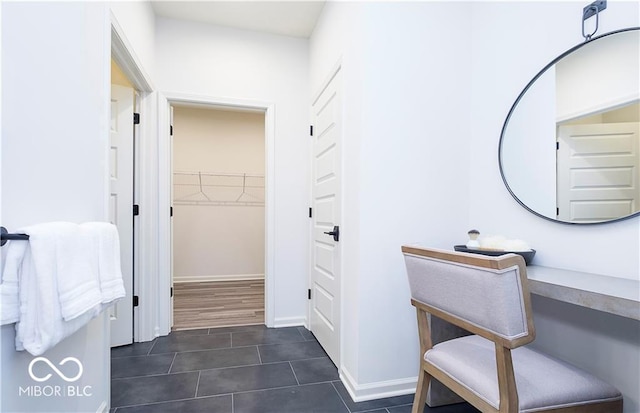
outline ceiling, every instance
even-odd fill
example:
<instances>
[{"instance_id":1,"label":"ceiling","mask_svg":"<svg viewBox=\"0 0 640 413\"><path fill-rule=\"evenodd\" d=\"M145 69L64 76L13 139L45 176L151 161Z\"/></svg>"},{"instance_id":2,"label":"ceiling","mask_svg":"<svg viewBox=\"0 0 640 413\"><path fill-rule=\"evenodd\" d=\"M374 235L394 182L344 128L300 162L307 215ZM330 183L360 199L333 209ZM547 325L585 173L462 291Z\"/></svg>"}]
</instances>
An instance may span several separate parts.
<instances>
[{"instance_id":1,"label":"ceiling","mask_svg":"<svg viewBox=\"0 0 640 413\"><path fill-rule=\"evenodd\" d=\"M326 1L258 1L224 0L222 1L152 1L151 3L156 15L165 17L213 24L247 30L297 37L309 38Z\"/></svg>"}]
</instances>

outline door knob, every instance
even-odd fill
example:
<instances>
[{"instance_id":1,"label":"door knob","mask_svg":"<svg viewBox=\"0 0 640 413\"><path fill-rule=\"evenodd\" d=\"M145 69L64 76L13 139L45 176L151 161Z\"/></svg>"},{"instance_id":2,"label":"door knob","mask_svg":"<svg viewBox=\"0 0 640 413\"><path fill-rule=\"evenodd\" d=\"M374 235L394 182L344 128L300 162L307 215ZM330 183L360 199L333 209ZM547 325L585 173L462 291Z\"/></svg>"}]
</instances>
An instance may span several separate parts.
<instances>
[{"instance_id":1,"label":"door knob","mask_svg":"<svg viewBox=\"0 0 640 413\"><path fill-rule=\"evenodd\" d=\"M334 241L338 242L339 240L339 235L340 231L339 230L339 226L334 226L333 231L328 232L324 232L324 234L330 235L333 236Z\"/></svg>"}]
</instances>

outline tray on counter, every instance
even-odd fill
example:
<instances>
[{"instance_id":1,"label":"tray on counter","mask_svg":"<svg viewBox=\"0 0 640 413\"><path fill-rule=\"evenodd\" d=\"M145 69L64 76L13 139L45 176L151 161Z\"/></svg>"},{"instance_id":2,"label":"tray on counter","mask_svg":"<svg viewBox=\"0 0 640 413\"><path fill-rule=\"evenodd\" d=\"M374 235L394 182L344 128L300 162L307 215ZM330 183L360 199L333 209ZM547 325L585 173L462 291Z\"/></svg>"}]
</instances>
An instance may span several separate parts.
<instances>
[{"instance_id":1,"label":"tray on counter","mask_svg":"<svg viewBox=\"0 0 640 413\"><path fill-rule=\"evenodd\" d=\"M529 265L531 262L536 252L536 251L532 249L528 251L505 251L484 249L470 248L466 247L466 245L455 245L454 248L455 251L471 253L484 255L491 256L498 256L510 253L513 253L522 256L524 259L526 264Z\"/></svg>"}]
</instances>

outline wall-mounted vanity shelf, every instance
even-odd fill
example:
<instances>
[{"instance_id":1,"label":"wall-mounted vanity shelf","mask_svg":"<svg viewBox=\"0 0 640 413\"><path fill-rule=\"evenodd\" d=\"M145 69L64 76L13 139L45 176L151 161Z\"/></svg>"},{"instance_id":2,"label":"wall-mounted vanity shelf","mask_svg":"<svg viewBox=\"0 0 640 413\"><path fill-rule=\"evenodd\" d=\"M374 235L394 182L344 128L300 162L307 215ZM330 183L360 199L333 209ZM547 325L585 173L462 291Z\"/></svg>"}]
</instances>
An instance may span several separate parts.
<instances>
[{"instance_id":1,"label":"wall-mounted vanity shelf","mask_svg":"<svg viewBox=\"0 0 640 413\"><path fill-rule=\"evenodd\" d=\"M527 267L530 293L577 305L610 313L640 321L640 281L596 274L533 265Z\"/></svg>"}]
</instances>

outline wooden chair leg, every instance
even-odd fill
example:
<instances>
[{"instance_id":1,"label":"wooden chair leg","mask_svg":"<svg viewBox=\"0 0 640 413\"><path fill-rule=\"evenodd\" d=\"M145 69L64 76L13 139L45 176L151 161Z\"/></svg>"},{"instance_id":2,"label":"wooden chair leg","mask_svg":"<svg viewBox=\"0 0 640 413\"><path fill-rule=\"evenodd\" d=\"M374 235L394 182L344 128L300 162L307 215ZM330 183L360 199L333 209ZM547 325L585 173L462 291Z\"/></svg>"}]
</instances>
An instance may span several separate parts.
<instances>
[{"instance_id":1,"label":"wooden chair leg","mask_svg":"<svg viewBox=\"0 0 640 413\"><path fill-rule=\"evenodd\" d=\"M425 407L431 376L421 367L421 372L419 375L417 386L412 409L412 413L423 413Z\"/></svg>"}]
</instances>

